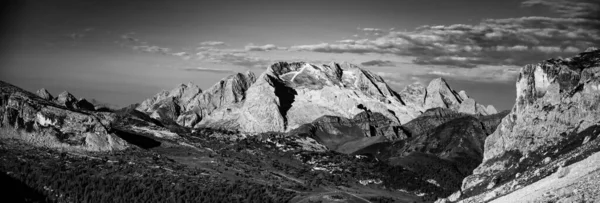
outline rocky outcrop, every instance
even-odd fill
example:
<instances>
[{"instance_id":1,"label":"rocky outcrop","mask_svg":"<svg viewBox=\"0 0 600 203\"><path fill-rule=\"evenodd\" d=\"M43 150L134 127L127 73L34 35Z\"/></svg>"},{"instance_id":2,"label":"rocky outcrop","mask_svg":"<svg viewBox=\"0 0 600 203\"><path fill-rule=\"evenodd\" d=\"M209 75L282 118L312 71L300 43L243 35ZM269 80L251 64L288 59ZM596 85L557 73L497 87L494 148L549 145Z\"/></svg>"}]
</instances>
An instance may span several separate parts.
<instances>
[{"instance_id":1,"label":"rocky outcrop","mask_svg":"<svg viewBox=\"0 0 600 203\"><path fill-rule=\"evenodd\" d=\"M478 103L473 99L468 96L464 90L463 90L458 93L451 89L447 82L442 78L436 78L430 82L426 90L426 95L424 101L424 109L439 108L446 108L457 111L463 113L479 115L489 115L497 113L494 107L490 105L491 106L486 107Z\"/></svg>"},{"instance_id":2,"label":"rocky outcrop","mask_svg":"<svg viewBox=\"0 0 600 203\"><path fill-rule=\"evenodd\" d=\"M331 150L349 154L361 149L372 144L394 140L407 139L406 135L402 132L398 124L379 113L374 113L369 111L365 111L350 119L333 116L323 116L310 123L302 125L288 133L289 135L303 137L307 137L315 139L320 143L326 146Z\"/></svg>"},{"instance_id":3,"label":"rocky outcrop","mask_svg":"<svg viewBox=\"0 0 600 203\"><path fill-rule=\"evenodd\" d=\"M85 99L83 98L78 99L73 95L69 92L65 91L60 94L55 99L44 87L36 92L37 96L47 101L53 102L60 105L70 109L79 110L92 111L96 111L96 107L91 103Z\"/></svg>"},{"instance_id":4,"label":"rocky outcrop","mask_svg":"<svg viewBox=\"0 0 600 203\"><path fill-rule=\"evenodd\" d=\"M514 179L516 174L525 172L548 164L553 157L561 157L585 143L584 139L589 136L588 141L594 139L597 135L593 129L597 129L600 122L600 68L600 50L586 52L572 58L564 59L551 59L538 64L528 65L521 69L517 82L517 96L516 103L509 115L505 117L496 131L486 139L483 163L474 170L473 175L464 179L462 189L469 197L478 194Z\"/></svg>"},{"instance_id":5,"label":"rocky outcrop","mask_svg":"<svg viewBox=\"0 0 600 203\"><path fill-rule=\"evenodd\" d=\"M57 97L55 101L58 104L64 106L68 108L74 109L78 109L78 107L77 102L78 102L77 98L70 93L66 91L65 91L60 94Z\"/></svg>"},{"instance_id":6,"label":"rocky outcrop","mask_svg":"<svg viewBox=\"0 0 600 203\"><path fill-rule=\"evenodd\" d=\"M154 118L174 121L180 125L188 127L208 127L256 133L273 131L285 132L311 122L325 115L350 119L365 110L380 114L399 125L408 122L421 114L425 109L441 106L458 111L464 99L454 92L443 79L434 79L427 89L415 84L408 87L399 93L393 91L381 77L369 71L348 63L332 63L319 66L302 62L278 62L268 67L266 71L256 78L251 72L229 76L208 90L203 92L196 87L190 89L190 85L184 85L170 92L163 92L143 102L137 109L150 115ZM466 112L474 114L489 114L486 108L471 100L463 105Z\"/></svg>"},{"instance_id":7,"label":"rocky outcrop","mask_svg":"<svg viewBox=\"0 0 600 203\"><path fill-rule=\"evenodd\" d=\"M355 154L370 154L395 165L399 165L412 171L418 171L423 177L436 183L439 190L436 195L446 196L460 189L462 179L471 173L473 169L479 165L483 157L484 143L487 136L492 133L499 124L501 120L508 112L486 116L461 113L445 108L435 108L428 110L415 119L401 126L400 130L408 136L406 139L390 142L373 144L355 152Z\"/></svg>"},{"instance_id":8,"label":"rocky outcrop","mask_svg":"<svg viewBox=\"0 0 600 203\"><path fill-rule=\"evenodd\" d=\"M419 110L424 111L424 102L426 94L426 90L424 86L419 83L413 83L404 88L403 90L399 92L399 95L405 105L412 106L419 108Z\"/></svg>"},{"instance_id":9,"label":"rocky outcrop","mask_svg":"<svg viewBox=\"0 0 600 203\"><path fill-rule=\"evenodd\" d=\"M170 91L164 91L141 103L137 108L137 110L150 114L154 119L167 120L173 121L182 126L193 127L204 118L212 114L214 110L222 108L228 108L225 106L234 106L245 99L246 92L250 85L255 82L255 77L253 73L249 72L236 74L223 79L207 90L203 91L195 85L190 83L186 85L183 84L176 88Z\"/></svg>"},{"instance_id":10,"label":"rocky outcrop","mask_svg":"<svg viewBox=\"0 0 600 203\"><path fill-rule=\"evenodd\" d=\"M40 97L44 99L49 101L54 100L54 98L51 94L51 93L46 90L45 88L40 88L42 89L37 90L36 94Z\"/></svg>"},{"instance_id":11,"label":"rocky outcrop","mask_svg":"<svg viewBox=\"0 0 600 203\"><path fill-rule=\"evenodd\" d=\"M125 141L110 132L110 120L106 120L92 114L71 110L65 107L46 100L49 97L43 98L7 83L0 81L0 131L1 129L0 137L5 138L10 138L23 140L34 145L72 150L99 151L108 151L125 149L128 145ZM64 93L56 100L72 108L77 104L77 100L71 95L67 93Z\"/></svg>"}]
</instances>

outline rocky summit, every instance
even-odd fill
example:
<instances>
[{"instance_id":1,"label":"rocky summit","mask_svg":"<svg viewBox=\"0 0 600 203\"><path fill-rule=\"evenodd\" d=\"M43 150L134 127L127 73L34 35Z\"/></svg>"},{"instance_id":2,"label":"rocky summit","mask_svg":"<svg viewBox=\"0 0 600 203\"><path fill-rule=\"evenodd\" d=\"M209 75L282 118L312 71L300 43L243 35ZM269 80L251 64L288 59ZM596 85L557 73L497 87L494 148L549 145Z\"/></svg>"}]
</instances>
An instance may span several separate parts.
<instances>
[{"instance_id":1,"label":"rocky summit","mask_svg":"<svg viewBox=\"0 0 600 203\"><path fill-rule=\"evenodd\" d=\"M600 50L592 50L580 54L572 58L548 60L537 64L528 65L522 68L516 84L517 92L516 103L511 112L502 121L497 130L485 140L483 163L474 170L472 175L463 180L462 193L471 196L463 201L467 202L488 201L510 193L545 177L551 174L559 168L568 168L570 164L586 157L598 150L594 141L600 133L600 104ZM552 188L542 185L535 185L537 191L544 191L550 193L556 193L561 187ZM536 193L529 193L529 199L540 199L553 200ZM598 201L598 199L588 196L589 199L578 199L578 201ZM583 180L569 184L582 185L586 182Z\"/></svg>"},{"instance_id":2,"label":"rocky summit","mask_svg":"<svg viewBox=\"0 0 600 203\"><path fill-rule=\"evenodd\" d=\"M171 121L185 127L206 127L222 129L233 129L244 132L257 133L273 131L278 132L286 132L312 122L323 116L334 116L349 119L366 110L380 114L399 125L410 121L427 109L441 107L471 114L487 115L497 113L493 106L486 107L477 103L463 92L459 95L441 78L433 80L426 88L417 84L411 85L399 93L391 89L383 78L369 71L348 63L334 63L319 65L302 62L278 62L268 67L266 71L257 77L250 72L236 74L223 79L206 91L202 91L193 84L183 85L170 91L164 91L141 103L136 109L149 114L154 118Z\"/></svg>"}]
</instances>

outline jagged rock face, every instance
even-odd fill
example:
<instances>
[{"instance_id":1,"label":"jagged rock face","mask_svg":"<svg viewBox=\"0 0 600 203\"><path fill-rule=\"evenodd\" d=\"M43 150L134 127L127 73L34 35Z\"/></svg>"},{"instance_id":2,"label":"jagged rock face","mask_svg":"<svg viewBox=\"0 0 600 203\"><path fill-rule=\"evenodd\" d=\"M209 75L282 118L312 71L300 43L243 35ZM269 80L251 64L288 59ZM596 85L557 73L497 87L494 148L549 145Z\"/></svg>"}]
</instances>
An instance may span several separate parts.
<instances>
[{"instance_id":1,"label":"jagged rock face","mask_svg":"<svg viewBox=\"0 0 600 203\"><path fill-rule=\"evenodd\" d=\"M137 110L148 113L154 118L165 120L171 120L182 126L193 127L205 117L213 113L214 110L227 106L234 106L245 99L246 92L252 83L256 80L254 74L249 71L245 73L239 73L223 79L207 90L203 91L195 85L192 84L182 85L170 91L164 91L149 99L143 102L138 106Z\"/></svg>"},{"instance_id":2,"label":"jagged rock face","mask_svg":"<svg viewBox=\"0 0 600 203\"><path fill-rule=\"evenodd\" d=\"M400 165L414 171L419 171L424 177L434 180L441 185L441 195L448 195L460 188L462 179L469 174L481 162L483 155L485 138L492 132L508 112L494 115L479 116L456 112L445 108L436 108L428 110L420 116L408 123L401 126L401 130L410 137L396 142L377 143L355 152L357 154L370 154L394 164Z\"/></svg>"},{"instance_id":3,"label":"jagged rock face","mask_svg":"<svg viewBox=\"0 0 600 203\"><path fill-rule=\"evenodd\" d=\"M426 91L425 87L419 83L413 83L404 88L400 93L399 91L399 95L402 99L402 100L406 105L418 107L423 111L423 107L425 102L424 99L425 99Z\"/></svg>"},{"instance_id":4,"label":"jagged rock face","mask_svg":"<svg viewBox=\"0 0 600 203\"><path fill-rule=\"evenodd\" d=\"M56 103L57 103L68 108L74 109L78 109L77 102L77 98L70 93L66 91L65 91L58 95L58 96L56 99Z\"/></svg>"},{"instance_id":5,"label":"jagged rock face","mask_svg":"<svg viewBox=\"0 0 600 203\"><path fill-rule=\"evenodd\" d=\"M176 121L180 125L188 127L208 127L256 133L273 131L285 132L311 122L325 115L350 119L365 110L381 114L398 125L410 121L422 113L428 106L436 106L436 99L442 101L446 98L447 92L455 92L441 79L434 81L427 90L421 86L411 85L399 94L392 90L381 77L349 63L338 64L334 63L319 66L302 62L280 62L272 65L257 78L249 72L245 74L237 74L224 79L207 91L200 93L199 89L188 90L188 88L161 93L154 97L143 102L137 109L150 114L154 118ZM486 108L473 102L471 113L488 115ZM460 103L464 100L455 95L455 101L452 105L452 109L458 110ZM188 95L196 95L188 99L181 100L183 93L192 91ZM439 96L433 96L426 91L434 92Z\"/></svg>"},{"instance_id":6,"label":"jagged rock face","mask_svg":"<svg viewBox=\"0 0 600 203\"><path fill-rule=\"evenodd\" d=\"M38 89L37 94L38 96L48 101L53 101L58 104L68 108L78 110L95 111L96 107L91 103L85 99L84 98L78 99L73 95L70 93L66 91L62 92L58 97L54 98L53 98L51 94L43 88L39 90Z\"/></svg>"},{"instance_id":7,"label":"jagged rock face","mask_svg":"<svg viewBox=\"0 0 600 203\"><path fill-rule=\"evenodd\" d=\"M334 64L318 66L302 62L292 63L280 62L269 67L246 92L246 97L242 104L228 108L221 108L202 120L197 126L237 129L241 131L249 132L288 131L298 127L303 124L309 123L324 115L336 116L350 119L364 110L357 107L362 106L371 111L380 113L397 123L406 122L421 113L417 110L403 105L396 93L392 91L382 79L368 71L363 70L351 64Z\"/></svg>"},{"instance_id":8,"label":"jagged rock face","mask_svg":"<svg viewBox=\"0 0 600 203\"><path fill-rule=\"evenodd\" d=\"M91 103L85 99L83 98L82 98L77 101L77 105L78 109L86 110L91 111L92 111L96 110L95 106Z\"/></svg>"},{"instance_id":9,"label":"jagged rock face","mask_svg":"<svg viewBox=\"0 0 600 203\"><path fill-rule=\"evenodd\" d=\"M353 121L361 128L364 133L366 137L382 136L387 138L389 140L399 140L406 139L407 135L402 131L400 129L400 125L379 113L373 113L369 111L365 111L353 117Z\"/></svg>"},{"instance_id":10,"label":"jagged rock face","mask_svg":"<svg viewBox=\"0 0 600 203\"><path fill-rule=\"evenodd\" d=\"M561 153L565 153L565 149L578 144L580 138L577 136L583 131L597 125L600 121L600 69L600 51L584 52L574 58L550 60L534 65L528 65L521 69L517 82L517 96L516 103L509 115L505 117L496 131L486 139L483 163L474 170L474 175L468 177L464 180L462 189L468 192L480 190L502 172L511 169L527 167L520 163L519 158L539 163L544 157L557 156ZM505 178L515 174L504 174L501 178Z\"/></svg>"},{"instance_id":11,"label":"jagged rock face","mask_svg":"<svg viewBox=\"0 0 600 203\"><path fill-rule=\"evenodd\" d=\"M54 99L54 97L44 88L40 89L35 93L38 95L38 96L46 100L50 101Z\"/></svg>"},{"instance_id":12,"label":"jagged rock face","mask_svg":"<svg viewBox=\"0 0 600 203\"><path fill-rule=\"evenodd\" d=\"M425 101L425 109L438 108L447 108L457 110L464 99L459 96L456 92L452 90L444 79L440 78L436 78L429 83L426 94Z\"/></svg>"},{"instance_id":13,"label":"jagged rock face","mask_svg":"<svg viewBox=\"0 0 600 203\"><path fill-rule=\"evenodd\" d=\"M399 139L399 137L406 138L399 130L399 125L381 114L365 111L350 119L333 116L323 116L310 123L301 126L289 132L290 135L313 138L330 149L342 153L352 153L374 143L378 143L396 139Z\"/></svg>"},{"instance_id":14,"label":"jagged rock face","mask_svg":"<svg viewBox=\"0 0 600 203\"><path fill-rule=\"evenodd\" d=\"M102 151L119 150L124 149L128 146L125 141L114 135L109 132L110 121L99 118L91 114L69 110L62 106L57 105L33 94L7 83L0 81L0 120L1 130L0 137L5 138L12 138L24 140L29 143L41 146L73 150ZM74 105L72 95L62 93L58 100L69 104Z\"/></svg>"},{"instance_id":15,"label":"jagged rock face","mask_svg":"<svg viewBox=\"0 0 600 203\"><path fill-rule=\"evenodd\" d=\"M477 103L476 101L468 96L464 90L462 90L458 93L451 89L447 82L442 78L438 78L431 81L428 86L426 90L426 95L424 101L424 110L435 108L446 108L460 112L469 114L482 115L489 115L497 113L494 107L490 105L487 107Z\"/></svg>"}]
</instances>

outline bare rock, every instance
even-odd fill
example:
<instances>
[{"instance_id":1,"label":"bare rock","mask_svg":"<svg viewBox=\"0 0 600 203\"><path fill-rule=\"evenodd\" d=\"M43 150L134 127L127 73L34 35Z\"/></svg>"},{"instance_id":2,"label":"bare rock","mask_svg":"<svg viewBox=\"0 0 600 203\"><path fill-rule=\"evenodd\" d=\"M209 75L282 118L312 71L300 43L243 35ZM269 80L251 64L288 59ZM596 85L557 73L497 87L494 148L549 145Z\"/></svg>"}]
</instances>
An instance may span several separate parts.
<instances>
[{"instance_id":1,"label":"bare rock","mask_svg":"<svg viewBox=\"0 0 600 203\"><path fill-rule=\"evenodd\" d=\"M78 109L77 102L78 102L77 98L70 93L66 91L65 91L58 95L58 96L56 99L56 103L58 103L58 104L66 107L72 109Z\"/></svg>"},{"instance_id":2,"label":"bare rock","mask_svg":"<svg viewBox=\"0 0 600 203\"><path fill-rule=\"evenodd\" d=\"M491 105L489 105L486 107L486 111L489 115L498 113L495 107Z\"/></svg>"},{"instance_id":3,"label":"bare rock","mask_svg":"<svg viewBox=\"0 0 600 203\"><path fill-rule=\"evenodd\" d=\"M461 112L471 114L476 114L478 109L476 105L476 103L474 99L469 98L465 100L460 104L458 111Z\"/></svg>"},{"instance_id":4,"label":"bare rock","mask_svg":"<svg viewBox=\"0 0 600 203\"><path fill-rule=\"evenodd\" d=\"M425 110L433 108L446 108L463 113L478 115L489 115L497 113L494 107L490 105L487 107L477 103L476 101L468 96L464 90L457 93L453 90L443 78L438 78L431 81L428 86L426 91L426 95L424 99L424 108Z\"/></svg>"},{"instance_id":5,"label":"bare rock","mask_svg":"<svg viewBox=\"0 0 600 203\"><path fill-rule=\"evenodd\" d=\"M50 101L54 99L54 97L44 88L40 88L42 89L37 90L36 94L40 97L46 100Z\"/></svg>"},{"instance_id":6,"label":"bare rock","mask_svg":"<svg viewBox=\"0 0 600 203\"><path fill-rule=\"evenodd\" d=\"M437 79L431 82L427 89L417 85L411 85L398 94L390 88L383 78L369 71L349 63L316 65L303 62L279 62L270 66L259 77L255 77L251 72L235 74L224 79L206 91L202 91L190 84L181 86L171 91L164 91L143 102L137 109L158 119L169 120L185 127L207 127L257 133L272 131L286 132L312 122L325 115L351 119L365 110L382 115L397 126L410 121L418 116L426 109L433 106L440 106L454 110L458 110L463 99L449 87L443 79ZM471 107L468 111L474 114L488 115L486 109L470 100ZM395 139L402 137L392 128L376 129L379 134L395 135Z\"/></svg>"},{"instance_id":7,"label":"bare rock","mask_svg":"<svg viewBox=\"0 0 600 203\"><path fill-rule=\"evenodd\" d=\"M425 103L424 101L425 97L426 91L425 87L419 83L413 83L404 88L403 90L399 92L399 96L401 97L403 102L408 106L423 107ZM423 108L422 111L424 110Z\"/></svg>"},{"instance_id":8,"label":"bare rock","mask_svg":"<svg viewBox=\"0 0 600 203\"><path fill-rule=\"evenodd\" d=\"M110 132L109 124L110 120L95 115L71 110L64 106L55 104L24 90L7 83L0 81L0 131L1 129L0 138L6 138L19 139L34 145L71 150L100 151L104 151L119 150L127 148L128 144L123 140ZM58 97L58 102L65 104L71 108L76 105L77 100L71 95L65 92Z\"/></svg>"},{"instance_id":9,"label":"bare rock","mask_svg":"<svg viewBox=\"0 0 600 203\"><path fill-rule=\"evenodd\" d=\"M462 90L459 92L459 96L464 100L471 98L466 94L466 91Z\"/></svg>"},{"instance_id":10,"label":"bare rock","mask_svg":"<svg viewBox=\"0 0 600 203\"><path fill-rule=\"evenodd\" d=\"M455 202L461 197L462 193L460 190L458 191L457 191L448 197L448 200L452 202Z\"/></svg>"},{"instance_id":11,"label":"bare rock","mask_svg":"<svg viewBox=\"0 0 600 203\"><path fill-rule=\"evenodd\" d=\"M466 178L463 183L463 191L477 190L485 184L471 184L479 182L484 183L490 178L504 172L508 168L515 168L528 167L522 165L545 161L544 157L549 156L553 157L568 152L566 146L577 146L591 133L585 133L589 129L595 129L600 121L600 114L598 110L600 106L600 50L589 52L584 52L572 58L564 59L551 59L538 64L528 65L521 69L517 82L517 94L516 103L509 115L504 118L497 130L486 139L483 163L473 171L473 175ZM505 177L511 175L505 173Z\"/></svg>"},{"instance_id":12,"label":"bare rock","mask_svg":"<svg viewBox=\"0 0 600 203\"><path fill-rule=\"evenodd\" d=\"M78 100L76 104L77 108L81 110L94 111L96 110L96 107L91 103L85 99L83 98L82 98Z\"/></svg>"},{"instance_id":13,"label":"bare rock","mask_svg":"<svg viewBox=\"0 0 600 203\"><path fill-rule=\"evenodd\" d=\"M442 78L436 78L430 82L427 88L427 93L425 99L425 109L436 108L448 108L454 110L458 110L463 99L453 90L449 86L446 81Z\"/></svg>"}]
</instances>

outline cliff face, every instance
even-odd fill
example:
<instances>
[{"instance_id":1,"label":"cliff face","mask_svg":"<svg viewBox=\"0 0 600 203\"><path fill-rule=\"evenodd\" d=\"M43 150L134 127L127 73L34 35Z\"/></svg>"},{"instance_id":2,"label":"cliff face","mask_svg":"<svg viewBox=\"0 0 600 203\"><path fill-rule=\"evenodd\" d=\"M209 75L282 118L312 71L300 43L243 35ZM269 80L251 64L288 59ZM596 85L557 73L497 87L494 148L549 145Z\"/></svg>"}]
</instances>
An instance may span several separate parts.
<instances>
[{"instance_id":1,"label":"cliff face","mask_svg":"<svg viewBox=\"0 0 600 203\"><path fill-rule=\"evenodd\" d=\"M474 115L458 112L445 108L435 108L428 110L418 117L400 127L399 131L407 136L402 139L391 142L372 142L354 152L356 154L371 154L379 159L417 172L427 180L435 183L438 190L435 195L446 196L461 188L463 178L471 174L472 170L480 164L483 157L484 143L487 136L493 132L503 117L509 112L504 112L492 115Z\"/></svg>"},{"instance_id":2,"label":"cliff face","mask_svg":"<svg viewBox=\"0 0 600 203\"><path fill-rule=\"evenodd\" d=\"M196 87L190 89L190 85L185 85L170 92L165 91L143 102L137 109L147 113L158 119L175 121L177 124L188 127L205 127L227 129L255 133L272 131L285 132L311 122L325 115L349 119L366 110L380 114L398 125L410 121L429 108L442 107L474 114L486 115L494 113L471 99L463 92L462 96L454 92L443 79L437 79L431 82L426 90L423 86L413 85L398 93L392 90L382 78L369 71L348 63L339 64L335 63L317 65L301 62L279 62L268 67L266 71L256 78L252 73L237 74L224 79L208 90L203 92Z\"/></svg>"},{"instance_id":3,"label":"cliff face","mask_svg":"<svg viewBox=\"0 0 600 203\"><path fill-rule=\"evenodd\" d=\"M562 157L593 139L598 135L594 131L600 123L600 50L580 54L572 58L564 59L553 59L537 64L524 66L521 71L516 84L517 92L516 103L509 115L504 118L496 131L486 139L483 163L474 170L473 175L464 179L462 188L463 192L474 195L491 188L498 184L514 179L516 174L537 166L549 164L549 160Z\"/></svg>"},{"instance_id":4,"label":"cliff face","mask_svg":"<svg viewBox=\"0 0 600 203\"><path fill-rule=\"evenodd\" d=\"M58 103L64 103L68 105L64 106L58 105L52 101L47 100L53 97L46 91L38 91L45 95L49 95L43 98L26 91L7 83L0 81L0 121L1 137L19 139L35 145L55 148L59 148L71 150L104 151L117 150L125 149L128 145L125 141L110 132L110 121L90 113L77 110L80 106L77 101L73 96L67 93L61 94L58 99Z\"/></svg>"},{"instance_id":5,"label":"cliff face","mask_svg":"<svg viewBox=\"0 0 600 203\"><path fill-rule=\"evenodd\" d=\"M351 119L333 116L323 116L310 123L302 125L288 133L294 135L302 137L309 137L328 147L328 149L342 153L350 154L367 146L377 143L385 142L393 140L399 140L406 139L406 135L402 131L397 123L387 118L381 114L368 111L364 111Z\"/></svg>"},{"instance_id":6,"label":"cliff face","mask_svg":"<svg viewBox=\"0 0 600 203\"><path fill-rule=\"evenodd\" d=\"M244 100L247 90L251 84L255 82L255 75L251 72L235 74L221 80L206 91L203 91L194 84L183 84L176 88L170 91L164 91L142 102L136 109L142 112L150 114L152 118L175 122L183 126L192 127L201 121L205 117L211 114L214 110L228 106L233 106Z\"/></svg>"}]
</instances>

